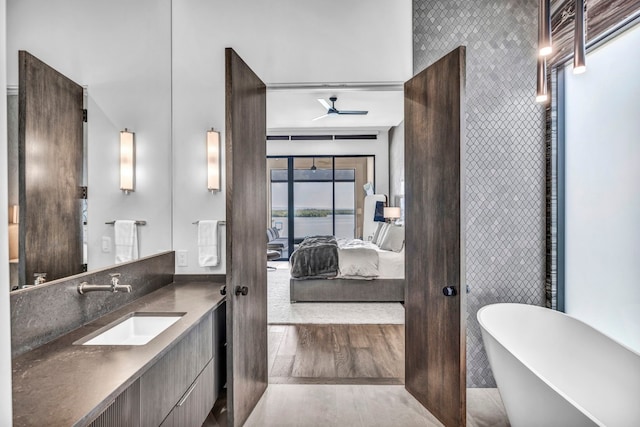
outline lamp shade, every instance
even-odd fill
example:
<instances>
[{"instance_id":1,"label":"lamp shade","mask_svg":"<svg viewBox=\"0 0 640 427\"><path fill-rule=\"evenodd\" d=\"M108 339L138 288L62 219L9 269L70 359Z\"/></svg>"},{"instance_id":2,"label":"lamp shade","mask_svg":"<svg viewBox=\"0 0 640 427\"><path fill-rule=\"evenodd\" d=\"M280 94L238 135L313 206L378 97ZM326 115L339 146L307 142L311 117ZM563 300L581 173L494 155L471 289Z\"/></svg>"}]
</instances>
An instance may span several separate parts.
<instances>
[{"instance_id":1,"label":"lamp shade","mask_svg":"<svg viewBox=\"0 0 640 427\"><path fill-rule=\"evenodd\" d=\"M384 210L384 217L386 218L395 219L400 218L401 214L401 211L399 207L385 207Z\"/></svg>"},{"instance_id":2,"label":"lamp shade","mask_svg":"<svg viewBox=\"0 0 640 427\"><path fill-rule=\"evenodd\" d=\"M220 133L212 129L207 132L207 159L208 187L208 191L220 191Z\"/></svg>"},{"instance_id":3,"label":"lamp shade","mask_svg":"<svg viewBox=\"0 0 640 427\"><path fill-rule=\"evenodd\" d=\"M126 193L134 191L135 185L135 148L134 133L126 129L120 132L120 189Z\"/></svg>"}]
</instances>

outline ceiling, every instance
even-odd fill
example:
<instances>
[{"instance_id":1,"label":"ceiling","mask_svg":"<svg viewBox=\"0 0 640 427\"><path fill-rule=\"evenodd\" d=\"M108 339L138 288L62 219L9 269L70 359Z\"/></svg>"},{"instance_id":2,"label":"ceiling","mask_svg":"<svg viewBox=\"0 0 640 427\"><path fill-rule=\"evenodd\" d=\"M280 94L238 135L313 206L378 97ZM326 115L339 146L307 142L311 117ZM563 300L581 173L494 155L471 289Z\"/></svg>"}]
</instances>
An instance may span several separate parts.
<instances>
[{"instance_id":1,"label":"ceiling","mask_svg":"<svg viewBox=\"0 0 640 427\"><path fill-rule=\"evenodd\" d=\"M355 85L306 85L302 87L268 86L267 95L267 128L270 133L275 134L292 130L299 131L303 129L308 131L323 130L350 131L372 129L381 129L386 130L399 124L404 119L404 95L402 85L398 84L378 84L369 86ZM313 119L326 113L326 109L318 102L318 98L323 98L330 104L329 99L332 95L338 98L335 104L337 110L368 110L368 115L333 115L314 121Z\"/></svg>"}]
</instances>

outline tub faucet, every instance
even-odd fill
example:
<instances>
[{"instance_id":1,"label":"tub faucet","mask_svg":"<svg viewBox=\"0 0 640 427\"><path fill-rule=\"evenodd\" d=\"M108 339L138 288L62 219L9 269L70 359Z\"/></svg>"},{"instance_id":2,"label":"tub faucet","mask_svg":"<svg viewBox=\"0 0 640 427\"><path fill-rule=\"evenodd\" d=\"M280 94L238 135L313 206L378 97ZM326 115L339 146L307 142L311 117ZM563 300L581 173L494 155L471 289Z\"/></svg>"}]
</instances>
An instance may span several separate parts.
<instances>
[{"instance_id":1,"label":"tub faucet","mask_svg":"<svg viewBox=\"0 0 640 427\"><path fill-rule=\"evenodd\" d=\"M78 293L83 294L88 292L99 291L105 291L114 293L121 291L129 293L132 291L132 287L129 285L121 285L119 278L121 273L110 273L111 279L111 283L108 285L96 285L85 282L80 283L77 288Z\"/></svg>"}]
</instances>

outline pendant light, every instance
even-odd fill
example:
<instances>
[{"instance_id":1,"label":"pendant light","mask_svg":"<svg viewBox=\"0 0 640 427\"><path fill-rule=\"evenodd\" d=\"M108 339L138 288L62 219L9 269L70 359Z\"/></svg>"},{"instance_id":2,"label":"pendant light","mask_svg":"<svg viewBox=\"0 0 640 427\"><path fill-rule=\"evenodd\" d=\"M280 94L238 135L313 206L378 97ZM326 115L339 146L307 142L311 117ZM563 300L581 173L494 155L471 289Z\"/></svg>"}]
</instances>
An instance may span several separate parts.
<instances>
[{"instance_id":1,"label":"pendant light","mask_svg":"<svg viewBox=\"0 0 640 427\"><path fill-rule=\"evenodd\" d=\"M546 65L546 57L552 53L551 19L550 12L550 0L539 0L538 39L537 79L536 102L541 103L548 101Z\"/></svg>"},{"instance_id":2,"label":"pendant light","mask_svg":"<svg viewBox=\"0 0 640 427\"><path fill-rule=\"evenodd\" d=\"M579 74L586 72L586 60L585 37L584 3L584 0L576 0L575 5L575 20L574 43L574 57L573 74Z\"/></svg>"},{"instance_id":3,"label":"pendant light","mask_svg":"<svg viewBox=\"0 0 640 427\"><path fill-rule=\"evenodd\" d=\"M552 53L552 40L551 27L550 4L550 0L539 0L539 18L538 25L539 23L538 34L538 54L542 57L546 57Z\"/></svg>"},{"instance_id":4,"label":"pendant light","mask_svg":"<svg viewBox=\"0 0 640 427\"><path fill-rule=\"evenodd\" d=\"M313 158L313 163L311 168L309 169L313 172L311 173L315 173L317 169L317 167L315 165L315 158Z\"/></svg>"},{"instance_id":5,"label":"pendant light","mask_svg":"<svg viewBox=\"0 0 640 427\"><path fill-rule=\"evenodd\" d=\"M547 88L546 67L546 59L540 56L537 61L537 81L536 102L541 103L547 102L548 98Z\"/></svg>"}]
</instances>

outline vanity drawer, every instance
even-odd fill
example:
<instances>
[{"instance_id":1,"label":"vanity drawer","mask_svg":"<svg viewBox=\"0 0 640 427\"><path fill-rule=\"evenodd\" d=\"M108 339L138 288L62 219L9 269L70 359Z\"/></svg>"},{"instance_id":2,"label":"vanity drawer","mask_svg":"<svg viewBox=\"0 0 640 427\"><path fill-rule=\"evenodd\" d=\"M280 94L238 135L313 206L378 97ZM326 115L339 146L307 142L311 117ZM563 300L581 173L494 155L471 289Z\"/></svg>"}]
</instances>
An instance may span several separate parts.
<instances>
[{"instance_id":1,"label":"vanity drawer","mask_svg":"<svg viewBox=\"0 0 640 427\"><path fill-rule=\"evenodd\" d=\"M140 427L140 408L139 381L136 381L116 398L111 405L100 414L94 421L89 424L89 427L108 427L117 426Z\"/></svg>"},{"instance_id":2,"label":"vanity drawer","mask_svg":"<svg viewBox=\"0 0 640 427\"><path fill-rule=\"evenodd\" d=\"M156 427L165 419L203 370L213 358L213 325L212 314L209 314L197 325L171 350L164 356L140 378L140 410L141 426Z\"/></svg>"},{"instance_id":3,"label":"vanity drawer","mask_svg":"<svg viewBox=\"0 0 640 427\"><path fill-rule=\"evenodd\" d=\"M204 422L215 402L214 381L215 364L212 359L209 363L176 405L161 425L161 427L200 427Z\"/></svg>"}]
</instances>

